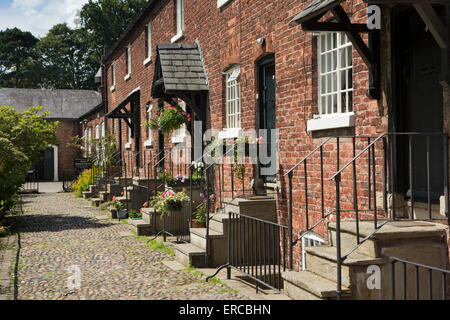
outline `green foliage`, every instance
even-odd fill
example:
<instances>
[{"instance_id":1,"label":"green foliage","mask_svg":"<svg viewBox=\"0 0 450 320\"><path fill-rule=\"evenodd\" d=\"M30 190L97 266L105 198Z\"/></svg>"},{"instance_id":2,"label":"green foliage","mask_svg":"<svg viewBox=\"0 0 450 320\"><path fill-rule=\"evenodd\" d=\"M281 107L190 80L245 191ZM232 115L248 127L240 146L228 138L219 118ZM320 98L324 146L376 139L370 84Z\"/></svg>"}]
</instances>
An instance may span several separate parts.
<instances>
[{"instance_id":1,"label":"green foliage","mask_svg":"<svg viewBox=\"0 0 450 320\"><path fill-rule=\"evenodd\" d=\"M150 202L151 206L161 213L161 217L173 211L177 211L181 210L184 201L188 201L190 198L186 195L185 191L183 191L176 193L170 190L163 192L158 192L158 195L154 196Z\"/></svg>"},{"instance_id":2,"label":"green foliage","mask_svg":"<svg viewBox=\"0 0 450 320\"><path fill-rule=\"evenodd\" d=\"M156 118L152 118L144 125L148 129L149 127L155 130L161 130L162 133L169 133L174 130L178 129L184 124L190 122L191 118L190 114L189 114L182 110L180 106L177 105L169 107L167 110L158 111Z\"/></svg>"},{"instance_id":3,"label":"green foliage","mask_svg":"<svg viewBox=\"0 0 450 320\"><path fill-rule=\"evenodd\" d=\"M80 29L71 29L66 23L54 25L49 31L48 34L37 43L36 48L39 58L40 65L44 71L41 75L40 81L41 87L52 89L95 89L93 78L98 69L99 60L94 60L93 53L89 43L86 40L86 35L84 31Z\"/></svg>"},{"instance_id":4,"label":"green foliage","mask_svg":"<svg viewBox=\"0 0 450 320\"><path fill-rule=\"evenodd\" d=\"M14 198L18 191L25 181L29 169L41 158L42 152L49 145L57 144L56 129L58 122L50 123L43 118L49 113L47 111L40 115L42 107L31 107L23 112L19 112L12 107L0 106L0 201L3 201L4 210L9 210L14 203Z\"/></svg>"},{"instance_id":5,"label":"green foliage","mask_svg":"<svg viewBox=\"0 0 450 320\"><path fill-rule=\"evenodd\" d=\"M77 178L73 184L72 189L75 193L77 197L82 197L84 191L88 191L91 184L93 184L92 175L92 169L87 169L89 170L84 170Z\"/></svg>"},{"instance_id":6,"label":"green foliage","mask_svg":"<svg viewBox=\"0 0 450 320\"><path fill-rule=\"evenodd\" d=\"M207 208L206 203L203 203L194 213L195 221L196 219L197 224L202 224L206 223L206 214Z\"/></svg>"},{"instance_id":7,"label":"green foliage","mask_svg":"<svg viewBox=\"0 0 450 320\"><path fill-rule=\"evenodd\" d=\"M37 87L39 73L36 61L37 54L35 49L35 45L39 40L33 36L30 32L25 32L16 28L0 31L0 87L9 87L32 88Z\"/></svg>"},{"instance_id":8,"label":"green foliage","mask_svg":"<svg viewBox=\"0 0 450 320\"><path fill-rule=\"evenodd\" d=\"M142 218L142 213L140 212L138 212L134 210L130 210L128 214L128 217L132 219L137 219Z\"/></svg>"}]
</instances>

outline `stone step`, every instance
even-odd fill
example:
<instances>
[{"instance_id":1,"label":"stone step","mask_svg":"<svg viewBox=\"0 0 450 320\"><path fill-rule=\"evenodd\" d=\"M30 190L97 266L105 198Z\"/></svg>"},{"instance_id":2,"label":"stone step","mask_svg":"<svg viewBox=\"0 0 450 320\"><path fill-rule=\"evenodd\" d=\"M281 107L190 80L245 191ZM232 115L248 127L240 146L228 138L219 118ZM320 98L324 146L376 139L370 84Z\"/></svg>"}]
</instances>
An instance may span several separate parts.
<instances>
[{"instance_id":1,"label":"stone step","mask_svg":"<svg viewBox=\"0 0 450 320\"><path fill-rule=\"evenodd\" d=\"M427 241L441 241L442 237L446 234L447 227L441 224L422 221L392 221L387 223L382 227L355 251L373 257L382 257L382 247L390 247L401 240L408 241L426 240ZM355 221L343 221L340 226L341 232L341 237L342 253L344 254L356 246L356 225ZM364 221L359 223L359 231L361 240L371 234L374 230L374 222ZM336 222L331 221L326 224L330 235L330 242L333 246L336 242ZM382 220L378 222L379 226L387 220Z\"/></svg>"},{"instance_id":2,"label":"stone step","mask_svg":"<svg viewBox=\"0 0 450 320\"><path fill-rule=\"evenodd\" d=\"M82 192L83 196L84 199L88 199L91 198L92 194L90 191L84 191Z\"/></svg>"},{"instance_id":3,"label":"stone step","mask_svg":"<svg viewBox=\"0 0 450 320\"><path fill-rule=\"evenodd\" d=\"M144 221L151 224L152 222L152 218L154 211L154 209L152 208L142 208L142 216Z\"/></svg>"},{"instance_id":4,"label":"stone step","mask_svg":"<svg viewBox=\"0 0 450 320\"><path fill-rule=\"evenodd\" d=\"M313 300L336 299L337 297L336 291L337 287L336 282L330 280L322 277L310 271L287 271L282 274L284 290L289 296L295 300ZM351 297L351 291L348 287L344 286L342 288L342 298Z\"/></svg>"},{"instance_id":5,"label":"stone step","mask_svg":"<svg viewBox=\"0 0 450 320\"><path fill-rule=\"evenodd\" d=\"M109 193L106 191L100 191L99 194L99 198L100 198L102 202L108 202L109 200Z\"/></svg>"},{"instance_id":6,"label":"stone step","mask_svg":"<svg viewBox=\"0 0 450 320\"><path fill-rule=\"evenodd\" d=\"M187 267L188 266L201 267L205 266L205 257L206 251L190 243L184 243L180 244L175 244L174 248L176 260L182 264Z\"/></svg>"},{"instance_id":7,"label":"stone step","mask_svg":"<svg viewBox=\"0 0 450 320\"><path fill-rule=\"evenodd\" d=\"M152 225L148 223L142 219L128 219L128 224L131 228L135 232L137 236L146 236L151 235L153 234L153 230Z\"/></svg>"},{"instance_id":8,"label":"stone step","mask_svg":"<svg viewBox=\"0 0 450 320\"><path fill-rule=\"evenodd\" d=\"M91 198L91 202L93 206L98 207L99 207L101 203L101 199L99 198Z\"/></svg>"},{"instance_id":9,"label":"stone step","mask_svg":"<svg viewBox=\"0 0 450 320\"><path fill-rule=\"evenodd\" d=\"M322 277L335 282L337 278L337 258L336 247L326 246L317 246L315 247L309 247L305 248L306 254L306 270L310 271ZM376 258L354 252L344 261L341 268L342 284L346 286L350 287L354 276L355 276L351 268L354 266L382 265L386 260L380 258Z\"/></svg>"},{"instance_id":10,"label":"stone step","mask_svg":"<svg viewBox=\"0 0 450 320\"><path fill-rule=\"evenodd\" d=\"M206 250L206 228L191 228L190 230L191 240L190 242L200 248ZM210 229L209 232L209 239L213 240L214 239L225 238L223 234L223 233L218 232Z\"/></svg>"}]
</instances>

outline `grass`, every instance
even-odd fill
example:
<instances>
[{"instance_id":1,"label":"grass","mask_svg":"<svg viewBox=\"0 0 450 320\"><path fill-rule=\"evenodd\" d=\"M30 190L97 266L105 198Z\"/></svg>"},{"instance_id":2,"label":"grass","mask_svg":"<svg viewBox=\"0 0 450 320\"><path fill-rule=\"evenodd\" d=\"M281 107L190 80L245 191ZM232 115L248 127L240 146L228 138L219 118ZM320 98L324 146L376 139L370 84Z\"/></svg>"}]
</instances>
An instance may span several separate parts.
<instances>
[{"instance_id":1,"label":"grass","mask_svg":"<svg viewBox=\"0 0 450 320\"><path fill-rule=\"evenodd\" d=\"M135 239L139 241L146 242L147 249L148 248L154 250L159 250L163 252L172 256L175 256L175 252L170 248L168 247L162 242L157 239L150 241L149 242L150 238L146 236L137 236L133 230L133 232L135 235Z\"/></svg>"},{"instance_id":2,"label":"grass","mask_svg":"<svg viewBox=\"0 0 450 320\"><path fill-rule=\"evenodd\" d=\"M220 293L238 293L239 291L235 289L231 288L217 277L213 277L208 280L212 284L216 285L220 285L223 287L219 289L217 291ZM191 274L195 277L203 277L207 278L205 274L194 267L190 265L182 270Z\"/></svg>"}]
</instances>

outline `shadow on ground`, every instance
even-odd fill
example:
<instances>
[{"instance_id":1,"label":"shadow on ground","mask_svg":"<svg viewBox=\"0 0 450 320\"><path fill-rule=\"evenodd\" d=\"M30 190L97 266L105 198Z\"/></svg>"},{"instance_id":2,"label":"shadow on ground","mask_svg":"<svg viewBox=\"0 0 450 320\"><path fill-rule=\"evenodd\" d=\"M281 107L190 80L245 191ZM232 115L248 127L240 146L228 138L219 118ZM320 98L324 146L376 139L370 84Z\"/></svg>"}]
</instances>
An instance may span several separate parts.
<instances>
[{"instance_id":1,"label":"shadow on ground","mask_svg":"<svg viewBox=\"0 0 450 320\"><path fill-rule=\"evenodd\" d=\"M110 226L110 223L98 223L93 218L76 216L52 214L45 215L25 214L20 217L20 232L25 233L30 232L57 232L66 230L85 229L95 229L104 228Z\"/></svg>"}]
</instances>

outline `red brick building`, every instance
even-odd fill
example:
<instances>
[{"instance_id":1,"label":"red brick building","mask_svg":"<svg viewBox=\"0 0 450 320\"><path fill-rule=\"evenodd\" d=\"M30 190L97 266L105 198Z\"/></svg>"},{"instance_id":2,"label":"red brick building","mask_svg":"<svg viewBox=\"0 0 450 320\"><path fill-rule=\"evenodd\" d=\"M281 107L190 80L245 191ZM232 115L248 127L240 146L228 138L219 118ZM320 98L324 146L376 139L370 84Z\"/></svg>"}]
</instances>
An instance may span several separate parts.
<instances>
[{"instance_id":1,"label":"red brick building","mask_svg":"<svg viewBox=\"0 0 450 320\"><path fill-rule=\"evenodd\" d=\"M306 231L320 242L328 242L325 220L334 220L338 209L345 218L370 219L392 217L426 220L431 217L448 223L448 142L447 138L450 102L449 79L449 8L440 1L430 1L433 6L416 2L400 5L394 1L350 0L310 0L258 1L228 0L208 1L156 0L149 3L116 44L107 51L102 61L103 74L102 85L106 114L106 130L116 135L120 150L136 152L134 166L145 174L146 163L159 152L183 140L183 135L178 132L170 139L142 126L159 109L181 98L196 120L204 120L206 128L217 129L220 139L234 139L249 130L278 129L278 144L270 144L279 165L277 174L261 175L260 171L265 165L247 165L243 187L277 197L277 223L289 226L291 216L294 238ZM216 181L216 187L231 184L231 168L226 166L222 182ZM296 245L293 254L294 265L300 269L303 251ZM372 12L367 9L372 3L379 4ZM336 182L340 183L338 196Z\"/></svg>"},{"instance_id":2,"label":"red brick building","mask_svg":"<svg viewBox=\"0 0 450 320\"><path fill-rule=\"evenodd\" d=\"M48 111L51 113L45 118L49 121L58 121L57 133L58 145L50 146L44 152L42 161L36 165L38 173L37 179L45 181L60 181L63 177L63 171L68 170L74 170L74 159L81 156L80 151L72 146L73 141L72 138L76 136L83 136L80 127L79 117L93 108L99 105L101 101L100 96L97 91L79 90L52 90L30 89L0 88L0 103L6 105L14 107L17 111L23 111L32 106L43 106L43 111Z\"/></svg>"}]
</instances>

